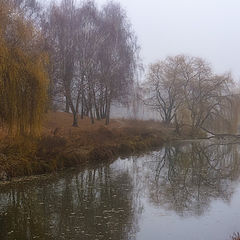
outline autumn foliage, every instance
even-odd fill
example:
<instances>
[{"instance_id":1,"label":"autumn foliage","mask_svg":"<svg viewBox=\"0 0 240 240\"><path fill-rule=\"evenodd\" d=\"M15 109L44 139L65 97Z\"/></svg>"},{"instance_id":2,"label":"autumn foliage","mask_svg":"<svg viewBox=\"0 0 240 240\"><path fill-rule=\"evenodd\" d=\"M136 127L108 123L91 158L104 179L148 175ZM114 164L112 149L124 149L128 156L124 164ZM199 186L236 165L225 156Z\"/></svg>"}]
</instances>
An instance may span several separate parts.
<instances>
[{"instance_id":1,"label":"autumn foliage","mask_svg":"<svg viewBox=\"0 0 240 240\"><path fill-rule=\"evenodd\" d=\"M4 127L7 128L10 133L15 135L26 134L35 134L39 133L47 96L48 77L45 69L48 59L47 55L43 50L42 38L40 33L29 19L26 19L22 13L15 7L11 5L11 1L1 1L0 10L0 88L0 119Z\"/></svg>"}]
</instances>

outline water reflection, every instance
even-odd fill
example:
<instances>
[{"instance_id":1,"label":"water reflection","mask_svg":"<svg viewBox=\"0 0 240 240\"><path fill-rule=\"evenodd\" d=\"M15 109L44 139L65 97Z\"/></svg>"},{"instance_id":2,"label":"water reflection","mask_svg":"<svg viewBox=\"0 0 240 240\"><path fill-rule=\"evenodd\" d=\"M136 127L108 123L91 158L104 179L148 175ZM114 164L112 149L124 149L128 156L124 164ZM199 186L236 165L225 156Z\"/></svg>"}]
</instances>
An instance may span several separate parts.
<instances>
[{"instance_id":1,"label":"water reflection","mask_svg":"<svg viewBox=\"0 0 240 240\"><path fill-rule=\"evenodd\" d=\"M109 165L95 170L87 170L78 174L69 174L64 178L38 187L34 186L18 186L0 195L1 202L0 219L0 239L134 239L137 219L134 215L136 206L133 206L134 202L132 191L133 187L130 176L125 172L111 172Z\"/></svg>"},{"instance_id":2,"label":"water reflection","mask_svg":"<svg viewBox=\"0 0 240 240\"><path fill-rule=\"evenodd\" d=\"M152 170L152 174L148 175L149 179L149 186L150 198L153 204L162 206L169 210L173 210L181 216L197 215L200 216L208 209L211 200L220 198L225 201L229 202L233 193L233 189L231 187L231 182L238 179L240 173L239 164L239 146L235 144L221 144L209 142L202 143L198 142L192 142L194 143L180 144L173 146L166 146L163 151L157 152L152 155L152 160L149 164L149 166Z\"/></svg>"},{"instance_id":3,"label":"water reflection","mask_svg":"<svg viewBox=\"0 0 240 240\"><path fill-rule=\"evenodd\" d=\"M188 142L175 144L141 157L133 157L123 160L119 159L112 164L78 172L68 173L61 177L57 177L48 181L34 182L30 184L18 184L0 190L0 239L16 239L20 240L31 239L112 239L131 240L141 236L142 226L149 220L140 217L148 210L148 204L155 207L156 213L160 209L167 211L172 211L178 216L185 217L204 216L213 200L220 199L229 204L235 189L235 184L240 176L239 145L235 144L222 144L207 141L203 142ZM155 228L156 233L167 231L164 229ZM141 234L136 235L137 231Z\"/></svg>"}]
</instances>

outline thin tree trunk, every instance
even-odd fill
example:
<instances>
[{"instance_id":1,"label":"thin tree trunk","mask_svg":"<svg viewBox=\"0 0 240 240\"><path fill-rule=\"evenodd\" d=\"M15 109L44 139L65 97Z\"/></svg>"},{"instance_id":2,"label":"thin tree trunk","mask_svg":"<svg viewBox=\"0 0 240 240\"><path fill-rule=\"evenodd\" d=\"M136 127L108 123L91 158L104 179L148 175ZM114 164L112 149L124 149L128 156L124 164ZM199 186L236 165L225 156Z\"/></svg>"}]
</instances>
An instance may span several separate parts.
<instances>
[{"instance_id":1,"label":"thin tree trunk","mask_svg":"<svg viewBox=\"0 0 240 240\"><path fill-rule=\"evenodd\" d=\"M74 127L78 127L78 115L79 109L80 99L81 93L79 89L76 103L75 110L76 111L73 111L74 118L73 119L73 125Z\"/></svg>"},{"instance_id":2,"label":"thin tree trunk","mask_svg":"<svg viewBox=\"0 0 240 240\"><path fill-rule=\"evenodd\" d=\"M65 108L65 112L68 113L69 113L70 110L68 97L66 95L65 99L66 97L66 101L65 105L66 103Z\"/></svg>"},{"instance_id":3,"label":"thin tree trunk","mask_svg":"<svg viewBox=\"0 0 240 240\"><path fill-rule=\"evenodd\" d=\"M91 123L94 124L94 118L92 108L91 106L90 111Z\"/></svg>"},{"instance_id":4,"label":"thin tree trunk","mask_svg":"<svg viewBox=\"0 0 240 240\"><path fill-rule=\"evenodd\" d=\"M71 126L78 127L78 112L74 112L73 115L73 125Z\"/></svg>"},{"instance_id":5,"label":"thin tree trunk","mask_svg":"<svg viewBox=\"0 0 240 240\"><path fill-rule=\"evenodd\" d=\"M110 102L110 98L107 103L106 110L106 118L105 123L107 126L110 122L110 104L111 106Z\"/></svg>"},{"instance_id":6,"label":"thin tree trunk","mask_svg":"<svg viewBox=\"0 0 240 240\"><path fill-rule=\"evenodd\" d=\"M82 102L81 109L81 119L85 118L84 117L84 107Z\"/></svg>"}]
</instances>

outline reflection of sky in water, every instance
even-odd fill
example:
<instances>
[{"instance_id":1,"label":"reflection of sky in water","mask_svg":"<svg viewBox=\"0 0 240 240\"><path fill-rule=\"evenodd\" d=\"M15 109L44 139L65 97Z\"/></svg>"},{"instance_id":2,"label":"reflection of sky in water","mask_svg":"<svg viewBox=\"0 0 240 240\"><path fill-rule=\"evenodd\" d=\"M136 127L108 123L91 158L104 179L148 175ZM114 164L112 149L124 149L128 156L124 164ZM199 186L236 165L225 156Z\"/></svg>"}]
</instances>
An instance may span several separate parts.
<instances>
[{"instance_id":1,"label":"reflection of sky in water","mask_svg":"<svg viewBox=\"0 0 240 240\"><path fill-rule=\"evenodd\" d=\"M240 230L240 187L238 187L229 205L220 200L216 200L212 201L208 212L204 213L204 215L196 217L197 216L188 217L184 218L176 215L173 211L166 211L160 207L157 208L151 205L147 199L143 199L144 212L139 223L140 232L137 233L136 239L141 240L149 239L154 240L164 239L165 240L179 239L188 240L227 240L233 232L236 232Z\"/></svg>"},{"instance_id":2,"label":"reflection of sky in water","mask_svg":"<svg viewBox=\"0 0 240 240\"><path fill-rule=\"evenodd\" d=\"M135 189L141 189L141 202L144 210L138 223L140 231L136 234L136 239L140 240L149 239L153 240L164 239L179 239L190 240L194 239L199 240L214 239L218 240L225 239L229 239L229 236L234 232L240 231L240 187L238 179L239 172L235 172L232 176L231 174L234 169L235 164L239 167L238 155L239 147L235 146L229 149L229 146L221 145L216 150L214 146L209 149L210 162L213 163L212 168L214 169L213 174L220 169L219 179L216 180L217 176L213 177L212 181L220 186L219 192L211 192L211 189L216 186L211 186L205 185L199 187L204 190L199 193L203 195L199 197L199 203L194 205L195 212L190 208L189 213L186 208L186 212L177 212L170 208L172 204L169 199L164 199L164 191L162 194L165 202L160 201L163 204L157 204L148 197L153 193L149 193L152 184L151 181L154 178L152 169L157 168L157 163L155 157L162 158L165 151L154 152L149 155L139 158L134 161L133 159L114 163L119 169L119 163L121 167L127 169L132 176L140 175L135 182ZM189 153L189 149L193 147L191 143L186 143L180 147L182 153ZM169 170L167 167L163 167L160 175L164 178L167 174ZM218 160L220 155L224 156L221 162ZM193 159L196 160L197 156L193 156ZM196 207L200 208L199 213ZM205 203L204 198L208 198ZM160 183L159 188L163 187ZM201 202L201 197L204 199ZM236 178L236 181L232 181ZM197 206L203 204L203 206ZM194 189L193 187L190 191Z\"/></svg>"},{"instance_id":3,"label":"reflection of sky in water","mask_svg":"<svg viewBox=\"0 0 240 240\"><path fill-rule=\"evenodd\" d=\"M155 240L163 239L168 240L174 239L195 240L226 240L234 232L240 231L240 189L239 178L240 172L239 145L217 145L212 142L206 142L205 144L185 142L166 147L161 150L140 156L126 159L119 159L110 165L106 164L89 170L69 172L45 181L15 184L10 187L0 189L0 239L88 239L118 239L129 240L133 239L142 240L148 239Z\"/></svg>"}]
</instances>

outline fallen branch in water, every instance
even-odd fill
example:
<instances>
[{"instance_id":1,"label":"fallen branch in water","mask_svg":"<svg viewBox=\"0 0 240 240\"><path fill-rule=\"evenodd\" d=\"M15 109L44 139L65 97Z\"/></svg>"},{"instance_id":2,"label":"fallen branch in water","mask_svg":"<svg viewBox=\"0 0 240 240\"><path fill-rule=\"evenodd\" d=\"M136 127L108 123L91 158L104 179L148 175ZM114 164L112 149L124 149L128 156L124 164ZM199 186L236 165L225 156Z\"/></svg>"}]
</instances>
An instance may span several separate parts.
<instances>
[{"instance_id":1,"label":"fallen branch in water","mask_svg":"<svg viewBox=\"0 0 240 240\"><path fill-rule=\"evenodd\" d=\"M230 134L225 133L221 134L214 133L211 131L203 127L201 127L202 130L212 135L214 135L209 137L206 139L217 138L232 137L236 138L240 138L240 135Z\"/></svg>"}]
</instances>

